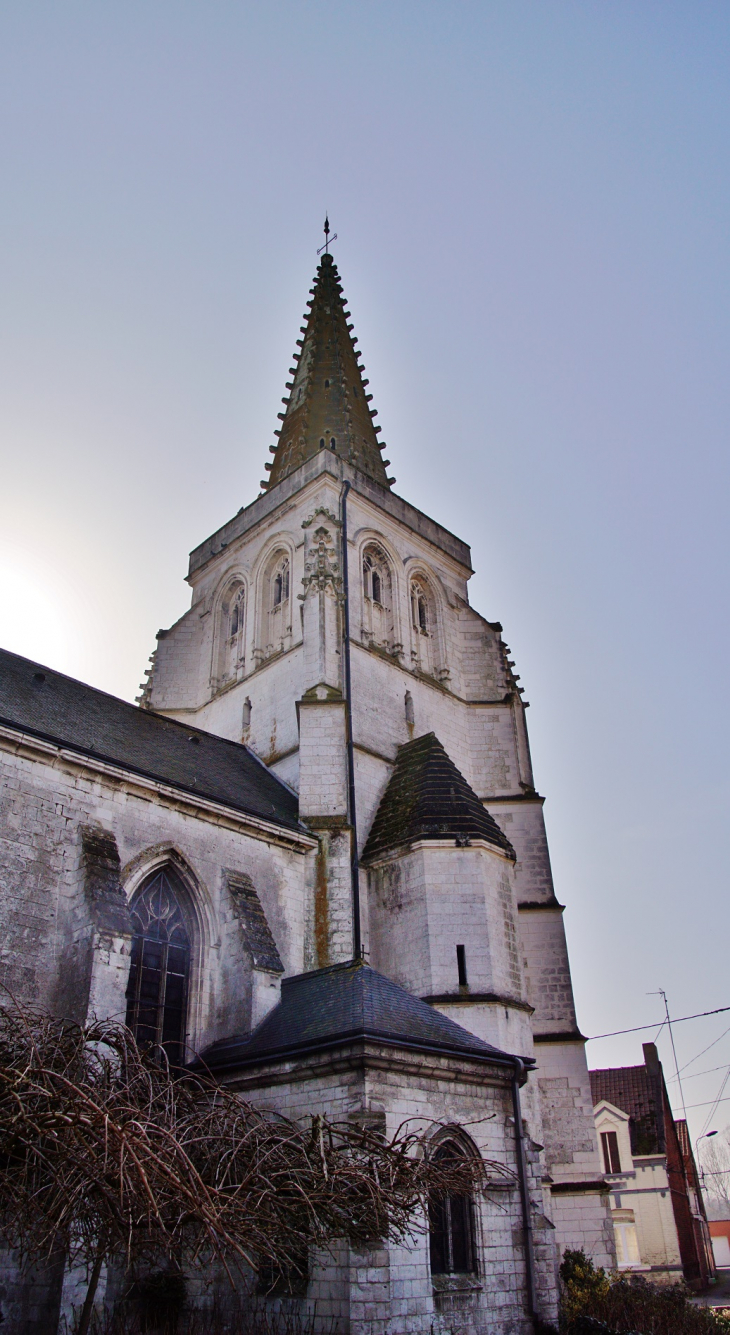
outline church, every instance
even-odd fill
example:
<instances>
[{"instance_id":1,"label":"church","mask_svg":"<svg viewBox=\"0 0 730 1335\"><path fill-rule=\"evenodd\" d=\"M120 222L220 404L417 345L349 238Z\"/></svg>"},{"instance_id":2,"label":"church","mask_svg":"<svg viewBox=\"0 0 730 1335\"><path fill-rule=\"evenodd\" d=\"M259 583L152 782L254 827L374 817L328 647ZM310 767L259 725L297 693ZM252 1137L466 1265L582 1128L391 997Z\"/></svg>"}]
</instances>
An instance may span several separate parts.
<instances>
[{"instance_id":1,"label":"church","mask_svg":"<svg viewBox=\"0 0 730 1335\"><path fill-rule=\"evenodd\" d=\"M598 1265L615 1265L612 1224L597 1144L583 1036L576 1022L562 912L552 881L541 797L533 776L522 690L500 623L488 621L469 605L470 547L397 494L338 269L328 249L316 269L260 494L189 555L190 608L176 624L160 632L136 707L6 651L0 654L0 915L2 922L0 981L19 998L82 1022L91 1016L124 1018L143 1042L161 1043L176 1062L202 1057L216 1077L248 1100L298 1119L320 1112L393 1130L407 1118L432 1131L432 1153L481 1155L507 1170L483 1196L449 1199L408 1246L341 1247L309 1258L306 1281L290 1299L308 1329L354 1335L447 1334L522 1335L557 1319L557 1269L564 1248L582 1248ZM49 1331L70 1301L69 1276L28 1287L7 1266L0 1276L0 1303L7 1331Z\"/></svg>"}]
</instances>

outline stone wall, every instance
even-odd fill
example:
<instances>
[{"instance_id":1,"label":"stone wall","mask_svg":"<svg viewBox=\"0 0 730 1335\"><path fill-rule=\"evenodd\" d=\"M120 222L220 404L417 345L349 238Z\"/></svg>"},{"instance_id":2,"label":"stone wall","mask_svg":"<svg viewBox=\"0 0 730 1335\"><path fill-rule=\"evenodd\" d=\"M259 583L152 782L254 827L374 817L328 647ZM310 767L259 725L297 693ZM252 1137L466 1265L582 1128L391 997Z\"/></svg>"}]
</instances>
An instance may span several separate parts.
<instances>
[{"instance_id":1,"label":"stone wall","mask_svg":"<svg viewBox=\"0 0 730 1335\"><path fill-rule=\"evenodd\" d=\"M113 941L124 936L123 923L99 918L84 845L85 831L104 833L118 853L118 877L126 900L150 873L171 860L186 889L194 937L188 1042L196 1050L219 1038L250 1027L254 967L227 877L231 870L248 876L258 895L287 973L303 970L307 900L313 890L316 839L268 831L242 815L93 760L3 729L0 745L3 779L0 795L0 922L2 926L1 979L17 998L84 1021L91 1005L124 1019L128 952L122 965ZM96 950L98 991L92 995L92 967ZM105 984L98 976L105 966L109 973Z\"/></svg>"}]
</instances>

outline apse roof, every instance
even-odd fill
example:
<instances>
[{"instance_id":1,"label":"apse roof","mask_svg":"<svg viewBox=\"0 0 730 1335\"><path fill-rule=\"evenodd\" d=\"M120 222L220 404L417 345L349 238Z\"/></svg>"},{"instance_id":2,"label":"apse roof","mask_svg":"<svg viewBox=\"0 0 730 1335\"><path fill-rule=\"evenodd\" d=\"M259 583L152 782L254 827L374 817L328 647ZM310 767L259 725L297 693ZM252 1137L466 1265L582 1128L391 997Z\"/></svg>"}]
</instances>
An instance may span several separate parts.
<instances>
[{"instance_id":1,"label":"apse roof","mask_svg":"<svg viewBox=\"0 0 730 1335\"><path fill-rule=\"evenodd\" d=\"M511 857L516 857L512 845L453 762L436 736L432 731L400 747L397 754L394 769L375 816L362 856L363 861L415 840L430 839L482 839L500 848Z\"/></svg>"},{"instance_id":2,"label":"apse roof","mask_svg":"<svg viewBox=\"0 0 730 1335\"><path fill-rule=\"evenodd\" d=\"M381 428L374 425L375 411L370 408L371 394L367 392L368 380L364 378L349 312L346 308L337 267L330 253L321 257L294 361L287 389L276 446L271 446L274 461L266 466L270 476L260 484L264 490L276 485L322 449L330 450L387 489L395 479L388 478L377 437Z\"/></svg>"},{"instance_id":3,"label":"apse roof","mask_svg":"<svg viewBox=\"0 0 730 1335\"><path fill-rule=\"evenodd\" d=\"M297 797L244 746L140 708L25 658L0 649L0 723L217 802L287 828L299 828Z\"/></svg>"},{"instance_id":4,"label":"apse roof","mask_svg":"<svg viewBox=\"0 0 730 1335\"><path fill-rule=\"evenodd\" d=\"M282 981L281 1001L249 1035L236 1036L215 1043L202 1054L201 1061L213 1071L262 1062L269 1059L324 1050L354 1041L368 1039L394 1046L472 1057L488 1062L513 1064L514 1058L489 1045L361 961L351 961L286 979Z\"/></svg>"}]
</instances>

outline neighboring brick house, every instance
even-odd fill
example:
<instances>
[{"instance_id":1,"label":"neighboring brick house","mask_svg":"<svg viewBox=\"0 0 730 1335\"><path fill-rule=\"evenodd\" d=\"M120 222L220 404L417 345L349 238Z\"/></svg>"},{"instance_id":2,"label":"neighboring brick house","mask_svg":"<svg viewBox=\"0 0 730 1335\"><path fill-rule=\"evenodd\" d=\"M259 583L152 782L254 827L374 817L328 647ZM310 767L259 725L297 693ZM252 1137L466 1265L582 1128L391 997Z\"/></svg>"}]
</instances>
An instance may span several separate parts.
<instances>
[{"instance_id":1,"label":"neighboring brick house","mask_svg":"<svg viewBox=\"0 0 730 1335\"><path fill-rule=\"evenodd\" d=\"M695 1286L704 1286L715 1271L706 1213L686 1122L674 1119L655 1044L643 1044L644 1066L590 1070L595 1119L611 1201L619 1268L644 1272L653 1280L675 1282L682 1277Z\"/></svg>"},{"instance_id":2,"label":"neighboring brick house","mask_svg":"<svg viewBox=\"0 0 730 1335\"><path fill-rule=\"evenodd\" d=\"M455 1321L476 1335L517 1335L532 1329L534 1314L555 1319L557 1267L562 1249L581 1247L599 1264L614 1265L614 1239L594 1125L583 1038L576 1022L561 907L554 893L540 795L534 786L521 688L500 627L468 606L469 546L393 493L336 267L327 253L319 265L263 492L190 555L191 609L159 638L138 709L11 654L0 656L2 977L17 995L74 1017L125 1015L142 1039L162 1042L173 1056L201 1054L222 1079L249 1097L298 1116L318 1111L376 1119L391 1130L409 1116L434 1129L434 1151L478 1153L505 1166L511 1181L459 1218L456 1203L413 1246L311 1258L309 1286L295 1300L317 1329L373 1335L450 1330ZM53 1273L24 1288L8 1269L0 1298L7 1331L49 1331L60 1279ZM516 1103L525 1135L523 1160L516 1131ZM74 1278L66 1275L63 1302L69 1308Z\"/></svg>"}]
</instances>

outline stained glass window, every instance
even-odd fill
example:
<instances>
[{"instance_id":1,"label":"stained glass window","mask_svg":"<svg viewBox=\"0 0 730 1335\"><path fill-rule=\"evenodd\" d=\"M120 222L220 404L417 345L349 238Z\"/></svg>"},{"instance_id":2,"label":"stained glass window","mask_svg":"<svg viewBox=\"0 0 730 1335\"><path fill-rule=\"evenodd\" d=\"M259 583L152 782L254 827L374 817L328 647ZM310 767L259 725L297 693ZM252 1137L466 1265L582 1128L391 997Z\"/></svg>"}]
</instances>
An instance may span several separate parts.
<instances>
[{"instance_id":1,"label":"stained glass window","mask_svg":"<svg viewBox=\"0 0 730 1335\"><path fill-rule=\"evenodd\" d=\"M153 876L136 896L131 907L133 927L132 957L127 992L127 1024L133 1031L140 1045L163 1048L171 1064L181 1064L184 1059L185 1024L190 964L190 941L176 891L174 875L166 868Z\"/></svg>"}]
</instances>

